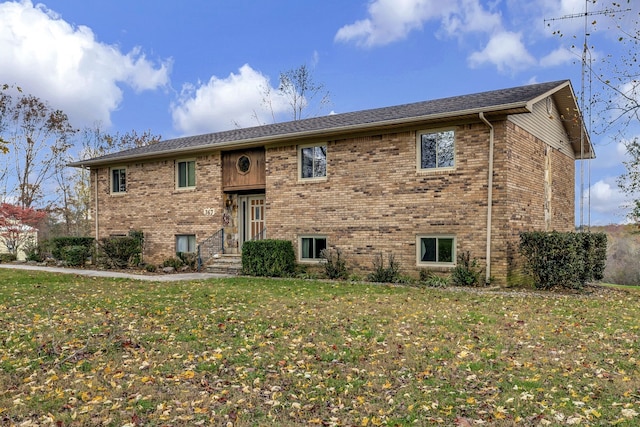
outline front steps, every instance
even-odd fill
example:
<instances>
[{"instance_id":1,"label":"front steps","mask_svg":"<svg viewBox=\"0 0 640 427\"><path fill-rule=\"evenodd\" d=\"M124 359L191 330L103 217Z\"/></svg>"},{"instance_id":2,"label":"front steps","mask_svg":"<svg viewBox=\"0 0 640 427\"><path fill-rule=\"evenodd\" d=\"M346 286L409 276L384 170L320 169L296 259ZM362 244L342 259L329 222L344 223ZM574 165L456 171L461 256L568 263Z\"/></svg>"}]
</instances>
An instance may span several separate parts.
<instances>
[{"instance_id":1,"label":"front steps","mask_svg":"<svg viewBox=\"0 0 640 427\"><path fill-rule=\"evenodd\" d=\"M233 254L223 254L217 258L213 258L208 261L206 267L205 265L206 272L210 273L219 274L237 275L241 274L242 268L242 262L241 255Z\"/></svg>"}]
</instances>

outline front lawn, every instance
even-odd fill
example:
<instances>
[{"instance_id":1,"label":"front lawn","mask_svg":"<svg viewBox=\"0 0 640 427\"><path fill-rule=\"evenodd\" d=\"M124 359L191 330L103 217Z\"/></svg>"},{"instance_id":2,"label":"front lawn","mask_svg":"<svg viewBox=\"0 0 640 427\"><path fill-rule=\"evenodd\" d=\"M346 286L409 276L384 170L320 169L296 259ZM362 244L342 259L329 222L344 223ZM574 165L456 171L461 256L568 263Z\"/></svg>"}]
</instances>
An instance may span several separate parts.
<instances>
[{"instance_id":1,"label":"front lawn","mask_svg":"<svg viewBox=\"0 0 640 427\"><path fill-rule=\"evenodd\" d=\"M176 283L164 283L92 278L25 271L0 270L0 425L118 426L153 425L329 425L354 426L443 424L448 425L637 425L640 421L640 294L608 289L585 295L557 295L546 293L444 290L310 281L243 278Z\"/></svg>"}]
</instances>

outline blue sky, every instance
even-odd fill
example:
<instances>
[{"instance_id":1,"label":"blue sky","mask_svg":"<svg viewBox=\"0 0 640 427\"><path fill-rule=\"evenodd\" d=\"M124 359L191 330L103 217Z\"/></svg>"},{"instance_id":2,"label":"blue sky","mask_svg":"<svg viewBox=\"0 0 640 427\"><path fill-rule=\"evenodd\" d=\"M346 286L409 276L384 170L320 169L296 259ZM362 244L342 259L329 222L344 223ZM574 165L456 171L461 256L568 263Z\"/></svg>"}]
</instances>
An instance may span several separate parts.
<instances>
[{"instance_id":1,"label":"blue sky","mask_svg":"<svg viewBox=\"0 0 640 427\"><path fill-rule=\"evenodd\" d=\"M150 130L165 139L269 122L269 113L263 108L261 90L277 87L279 73L306 64L313 72L314 79L330 91L332 104L323 113L346 112L554 80L571 79L577 94L581 88L580 57L584 25L583 18L553 21L548 27L543 20L584 12L585 0L414 0L308 1L292 0L248 1L188 0L184 1L112 0L108 2L49 0L42 3L5 1L0 3L0 83L14 84L64 110L78 128L99 122L108 131ZM623 222L623 198L615 184L625 154L621 143L606 135L592 135L598 157L590 166L591 224ZM598 24L589 26L594 58L616 53L620 46L606 16L597 15ZM588 5L593 12L610 6L609 0ZM286 118L285 106L274 102L280 121ZM632 13L638 16L639 2L631 1ZM553 34L555 29L563 31L563 38Z\"/></svg>"}]
</instances>

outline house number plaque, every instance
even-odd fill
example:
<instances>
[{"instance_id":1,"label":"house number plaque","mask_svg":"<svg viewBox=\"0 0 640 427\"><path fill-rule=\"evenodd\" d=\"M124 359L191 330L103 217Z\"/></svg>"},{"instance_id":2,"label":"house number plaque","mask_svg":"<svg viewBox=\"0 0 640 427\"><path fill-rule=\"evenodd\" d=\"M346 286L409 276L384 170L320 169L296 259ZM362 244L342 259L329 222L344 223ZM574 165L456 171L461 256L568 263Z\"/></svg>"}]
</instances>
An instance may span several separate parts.
<instances>
[{"instance_id":1,"label":"house number plaque","mask_svg":"<svg viewBox=\"0 0 640 427\"><path fill-rule=\"evenodd\" d=\"M204 208L203 211L203 215L208 216L214 216L215 214L215 209L213 208Z\"/></svg>"}]
</instances>

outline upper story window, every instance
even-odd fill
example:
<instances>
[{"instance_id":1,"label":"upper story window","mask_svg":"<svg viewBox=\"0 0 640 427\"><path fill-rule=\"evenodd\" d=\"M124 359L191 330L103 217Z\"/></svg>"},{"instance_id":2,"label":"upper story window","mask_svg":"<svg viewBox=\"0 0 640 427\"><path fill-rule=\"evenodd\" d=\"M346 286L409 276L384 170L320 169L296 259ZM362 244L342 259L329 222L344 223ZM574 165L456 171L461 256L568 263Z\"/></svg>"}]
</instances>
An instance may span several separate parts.
<instances>
[{"instance_id":1,"label":"upper story window","mask_svg":"<svg viewBox=\"0 0 640 427\"><path fill-rule=\"evenodd\" d=\"M195 253L197 250L196 239L196 235L176 235L176 253Z\"/></svg>"},{"instance_id":2,"label":"upper story window","mask_svg":"<svg viewBox=\"0 0 640 427\"><path fill-rule=\"evenodd\" d=\"M178 161L176 169L177 177L177 188L194 188L196 184L196 180L195 167L196 163L195 160L186 160L182 161Z\"/></svg>"},{"instance_id":3,"label":"upper story window","mask_svg":"<svg viewBox=\"0 0 640 427\"><path fill-rule=\"evenodd\" d=\"M420 170L431 170L445 168L453 168L455 164L455 134L454 130L450 129L449 130L429 131L418 132L418 139L417 143L418 153L418 164Z\"/></svg>"},{"instance_id":4,"label":"upper story window","mask_svg":"<svg viewBox=\"0 0 640 427\"><path fill-rule=\"evenodd\" d=\"M298 148L299 168L299 179L311 179L326 178L327 154L327 145L315 145L313 146L303 146Z\"/></svg>"},{"instance_id":5,"label":"upper story window","mask_svg":"<svg viewBox=\"0 0 640 427\"><path fill-rule=\"evenodd\" d=\"M111 193L126 193L126 168L123 167L111 168Z\"/></svg>"}]
</instances>

